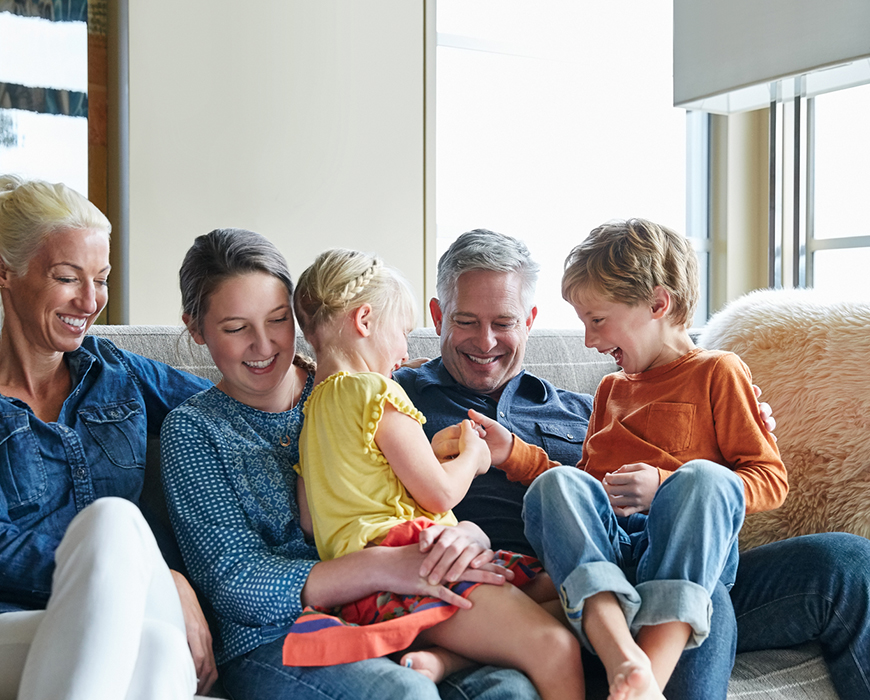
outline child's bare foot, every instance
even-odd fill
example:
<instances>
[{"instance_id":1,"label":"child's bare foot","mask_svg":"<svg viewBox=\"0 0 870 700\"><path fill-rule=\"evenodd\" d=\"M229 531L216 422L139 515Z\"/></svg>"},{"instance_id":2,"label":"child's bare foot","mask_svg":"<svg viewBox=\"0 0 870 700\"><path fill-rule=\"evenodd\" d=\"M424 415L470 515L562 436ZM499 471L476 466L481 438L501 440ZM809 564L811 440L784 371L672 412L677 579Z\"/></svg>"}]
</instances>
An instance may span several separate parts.
<instances>
[{"instance_id":1,"label":"child's bare foot","mask_svg":"<svg viewBox=\"0 0 870 700\"><path fill-rule=\"evenodd\" d=\"M632 661L626 661L617 668L610 683L608 700L664 700L664 696L659 689L648 662L643 664Z\"/></svg>"},{"instance_id":2,"label":"child's bare foot","mask_svg":"<svg viewBox=\"0 0 870 700\"><path fill-rule=\"evenodd\" d=\"M465 658L441 647L432 647L425 650L410 652L403 655L399 663L420 673L436 683L440 682L447 676L472 664L472 662Z\"/></svg>"}]
</instances>

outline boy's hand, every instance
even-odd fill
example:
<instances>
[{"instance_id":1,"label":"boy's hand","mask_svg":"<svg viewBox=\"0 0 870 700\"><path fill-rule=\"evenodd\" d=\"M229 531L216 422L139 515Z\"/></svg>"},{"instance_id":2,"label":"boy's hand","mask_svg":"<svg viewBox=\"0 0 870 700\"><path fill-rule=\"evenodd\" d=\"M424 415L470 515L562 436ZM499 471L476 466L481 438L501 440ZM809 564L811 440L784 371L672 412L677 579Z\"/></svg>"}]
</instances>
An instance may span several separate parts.
<instances>
[{"instance_id":1,"label":"boy's hand","mask_svg":"<svg viewBox=\"0 0 870 700\"><path fill-rule=\"evenodd\" d=\"M624 516L647 511L659 486L659 471L654 467L645 463L634 463L625 465L613 472L606 474L602 482L615 514L619 516Z\"/></svg>"},{"instance_id":2,"label":"boy's hand","mask_svg":"<svg viewBox=\"0 0 870 700\"><path fill-rule=\"evenodd\" d=\"M508 459L513 445L513 434L498 422L470 408L467 415L482 429L481 436L490 449L492 465L498 467Z\"/></svg>"}]
</instances>

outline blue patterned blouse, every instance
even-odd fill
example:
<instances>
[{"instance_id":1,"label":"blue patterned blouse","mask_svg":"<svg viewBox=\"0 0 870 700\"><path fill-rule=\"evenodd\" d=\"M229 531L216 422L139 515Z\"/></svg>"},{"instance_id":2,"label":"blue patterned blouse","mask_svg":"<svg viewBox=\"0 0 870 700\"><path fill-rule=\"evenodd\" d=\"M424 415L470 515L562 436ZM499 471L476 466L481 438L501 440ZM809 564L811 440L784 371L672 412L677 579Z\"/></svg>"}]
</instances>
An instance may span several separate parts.
<instances>
[{"instance_id":1,"label":"blue patterned blouse","mask_svg":"<svg viewBox=\"0 0 870 700\"><path fill-rule=\"evenodd\" d=\"M313 386L313 377L309 376L297 407L282 413L263 412L234 400L215 387L195 395L169 414L160 433L164 488L172 523L191 578L212 606L217 618L217 662L222 663L284 635L302 610L301 591L313 566L318 562L316 548L305 541L299 522L294 465L298 460L298 437L303 421L302 407Z\"/></svg>"}]
</instances>

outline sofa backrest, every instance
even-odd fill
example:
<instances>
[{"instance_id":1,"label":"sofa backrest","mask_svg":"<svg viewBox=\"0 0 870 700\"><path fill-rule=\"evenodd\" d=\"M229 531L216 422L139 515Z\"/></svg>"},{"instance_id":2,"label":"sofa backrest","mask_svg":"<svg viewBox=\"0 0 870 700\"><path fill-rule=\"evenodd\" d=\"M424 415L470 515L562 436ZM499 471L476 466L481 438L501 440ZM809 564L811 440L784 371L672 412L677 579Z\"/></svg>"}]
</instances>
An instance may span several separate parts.
<instances>
[{"instance_id":1,"label":"sofa backrest","mask_svg":"<svg viewBox=\"0 0 870 700\"><path fill-rule=\"evenodd\" d=\"M618 369L610 356L601 355L596 351L585 347L583 331L578 329L533 329L527 345L525 367L527 371L549 380L558 387L577 392L593 394L603 376ZM183 370L218 381L220 376L206 348L195 344L182 326L134 325L92 326L91 333L110 339L121 348L161 361ZM440 355L439 338L431 328L413 330L409 338L409 356L433 358ZM311 352L302 339L299 344L304 351Z\"/></svg>"}]
</instances>

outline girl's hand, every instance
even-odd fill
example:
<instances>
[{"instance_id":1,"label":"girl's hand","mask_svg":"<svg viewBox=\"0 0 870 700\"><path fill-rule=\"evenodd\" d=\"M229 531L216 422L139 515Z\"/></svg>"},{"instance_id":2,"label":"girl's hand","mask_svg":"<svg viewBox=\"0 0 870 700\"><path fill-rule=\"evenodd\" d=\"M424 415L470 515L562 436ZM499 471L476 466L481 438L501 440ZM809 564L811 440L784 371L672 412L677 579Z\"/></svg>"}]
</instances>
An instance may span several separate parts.
<instances>
[{"instance_id":1,"label":"girl's hand","mask_svg":"<svg viewBox=\"0 0 870 700\"><path fill-rule=\"evenodd\" d=\"M466 455L470 453L471 457L477 465L476 474L479 475L485 473L489 468L491 464L491 456L489 447L470 420L465 419L460 424L460 434L458 440L458 447L460 455Z\"/></svg>"},{"instance_id":2,"label":"girl's hand","mask_svg":"<svg viewBox=\"0 0 870 700\"><path fill-rule=\"evenodd\" d=\"M419 551L429 554L420 567L420 576L427 579L430 585L469 579L462 577L469 570L483 570L498 574L509 580L513 578L513 573L494 563L495 554L490 548L489 540L478 526L468 521L464 521L455 526L431 526L420 534Z\"/></svg>"},{"instance_id":3,"label":"girl's hand","mask_svg":"<svg viewBox=\"0 0 870 700\"><path fill-rule=\"evenodd\" d=\"M616 516L624 516L647 511L660 484L658 469L646 463L633 463L624 465L614 472L606 474L602 482Z\"/></svg>"},{"instance_id":4,"label":"girl's hand","mask_svg":"<svg viewBox=\"0 0 870 700\"><path fill-rule=\"evenodd\" d=\"M509 457L513 444L514 435L498 422L470 408L468 414L473 421L482 428L482 436L490 450L491 456L491 464L497 467L504 463Z\"/></svg>"}]
</instances>

